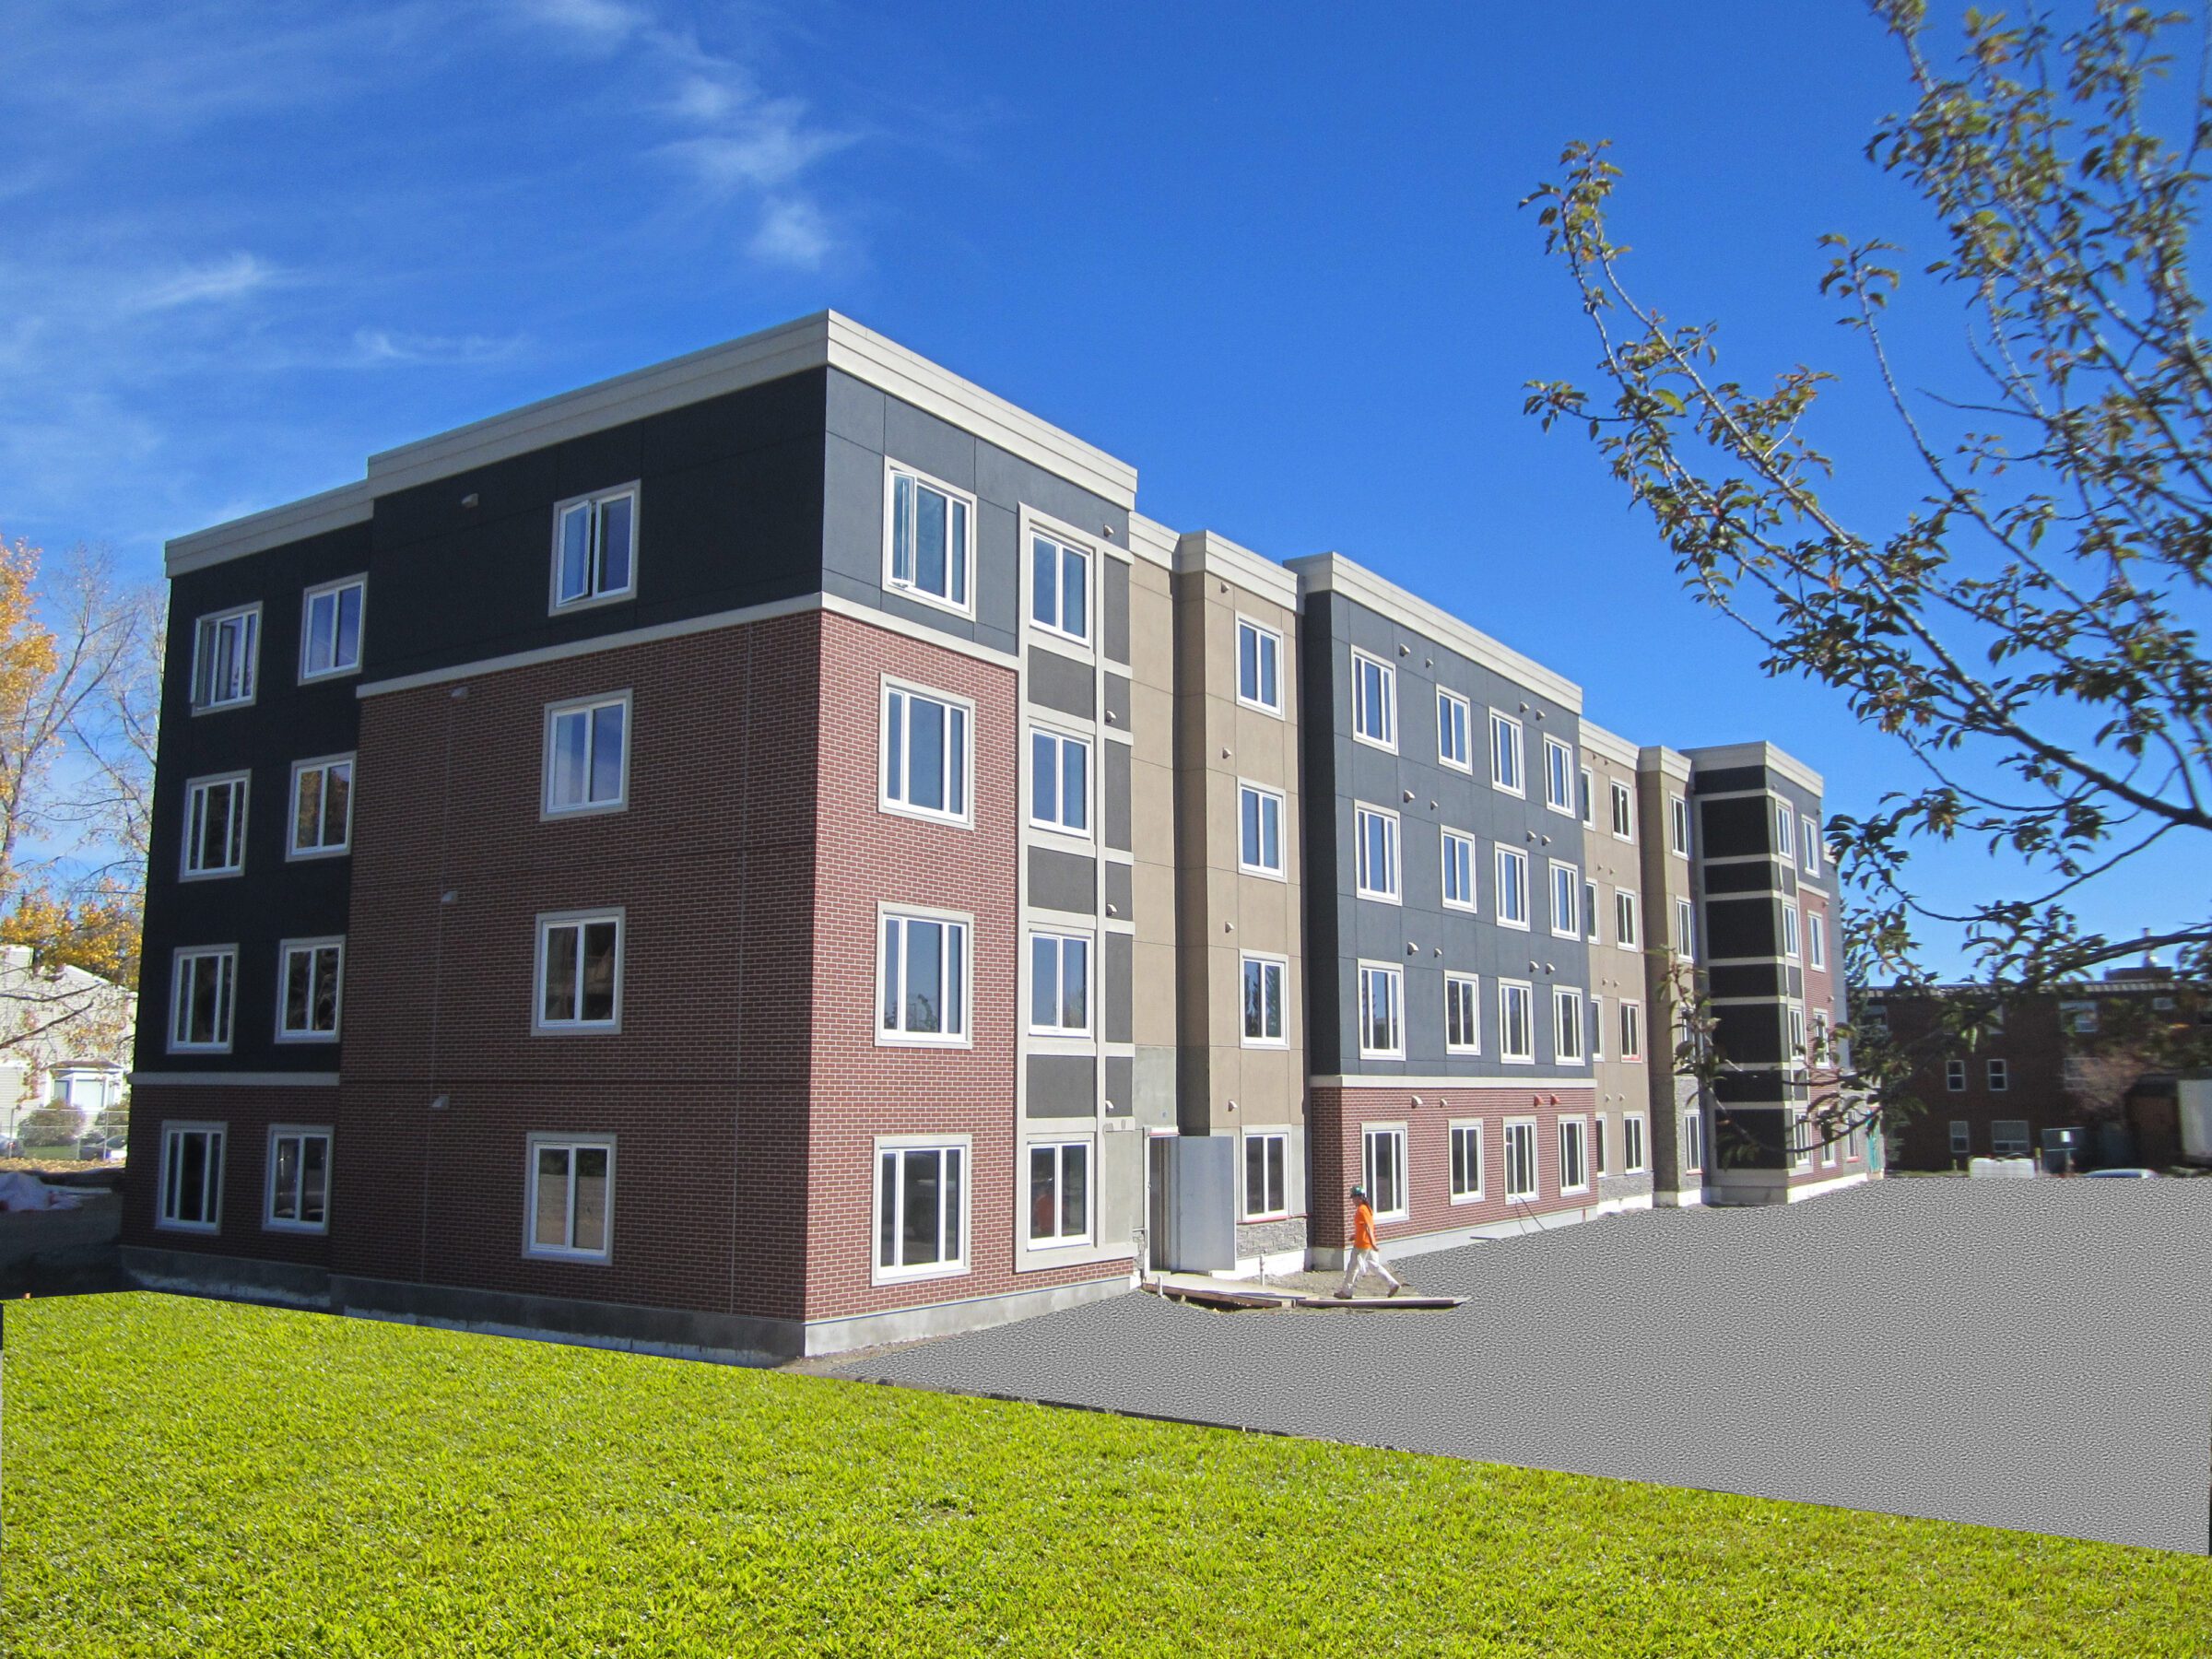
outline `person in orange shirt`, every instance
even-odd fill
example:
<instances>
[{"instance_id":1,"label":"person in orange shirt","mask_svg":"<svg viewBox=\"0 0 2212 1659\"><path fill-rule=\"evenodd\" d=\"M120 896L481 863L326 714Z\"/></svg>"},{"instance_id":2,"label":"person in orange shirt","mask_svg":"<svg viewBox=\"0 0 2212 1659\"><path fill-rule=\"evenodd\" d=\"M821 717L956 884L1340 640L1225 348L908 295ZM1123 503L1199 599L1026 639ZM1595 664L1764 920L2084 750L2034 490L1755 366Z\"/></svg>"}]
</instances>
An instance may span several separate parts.
<instances>
[{"instance_id":1,"label":"person in orange shirt","mask_svg":"<svg viewBox=\"0 0 2212 1659\"><path fill-rule=\"evenodd\" d=\"M1352 1299L1355 1285L1363 1275L1372 1271L1389 1286L1387 1294L1394 1296L1406 1287L1384 1265L1377 1247L1374 1232L1374 1213L1363 1186L1352 1186L1349 1194L1354 1205L1352 1246L1344 1280L1335 1294L1337 1300Z\"/></svg>"}]
</instances>

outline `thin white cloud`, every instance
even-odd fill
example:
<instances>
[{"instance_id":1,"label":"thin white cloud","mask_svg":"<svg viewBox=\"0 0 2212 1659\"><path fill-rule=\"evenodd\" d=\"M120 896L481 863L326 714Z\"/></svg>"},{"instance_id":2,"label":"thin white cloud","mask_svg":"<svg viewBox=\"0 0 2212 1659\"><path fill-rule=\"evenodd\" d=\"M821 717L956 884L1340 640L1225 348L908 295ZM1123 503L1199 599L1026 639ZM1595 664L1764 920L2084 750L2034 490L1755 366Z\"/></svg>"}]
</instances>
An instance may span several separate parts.
<instances>
[{"instance_id":1,"label":"thin white cloud","mask_svg":"<svg viewBox=\"0 0 2212 1659\"><path fill-rule=\"evenodd\" d=\"M443 336L393 333L385 330L363 328L356 332L354 365L364 367L417 365L472 365L496 361L513 357L524 345L524 336L495 337L479 335Z\"/></svg>"},{"instance_id":2,"label":"thin white cloud","mask_svg":"<svg viewBox=\"0 0 2212 1659\"><path fill-rule=\"evenodd\" d=\"M515 9L525 20L563 33L573 41L603 51L621 45L651 22L647 13L618 0L517 0Z\"/></svg>"},{"instance_id":3,"label":"thin white cloud","mask_svg":"<svg viewBox=\"0 0 2212 1659\"><path fill-rule=\"evenodd\" d=\"M725 124L724 130L671 143L665 151L685 162L706 188L717 193L773 190L787 187L818 160L851 141L840 135L808 129L804 124L804 109L794 100L779 100L749 112L743 121Z\"/></svg>"},{"instance_id":4,"label":"thin white cloud","mask_svg":"<svg viewBox=\"0 0 2212 1659\"><path fill-rule=\"evenodd\" d=\"M805 270L818 270L836 244L819 209L807 200L771 198L759 226L748 245L748 253L764 263L782 265Z\"/></svg>"},{"instance_id":5,"label":"thin white cloud","mask_svg":"<svg viewBox=\"0 0 2212 1659\"><path fill-rule=\"evenodd\" d=\"M139 288L128 302L132 310L159 311L189 304L234 300L270 285L279 276L275 268L251 253L240 252L219 260L183 267Z\"/></svg>"}]
</instances>

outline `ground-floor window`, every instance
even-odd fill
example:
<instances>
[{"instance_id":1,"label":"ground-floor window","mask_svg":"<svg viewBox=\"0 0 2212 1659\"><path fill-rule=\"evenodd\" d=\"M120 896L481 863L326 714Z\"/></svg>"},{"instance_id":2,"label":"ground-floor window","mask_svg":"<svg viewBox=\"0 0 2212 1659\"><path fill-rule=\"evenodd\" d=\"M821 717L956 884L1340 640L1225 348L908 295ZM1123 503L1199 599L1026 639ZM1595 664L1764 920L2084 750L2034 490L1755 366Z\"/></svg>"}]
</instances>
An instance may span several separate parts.
<instances>
[{"instance_id":1,"label":"ground-floor window","mask_svg":"<svg viewBox=\"0 0 2212 1659\"><path fill-rule=\"evenodd\" d=\"M1844 1155L1846 1162L1859 1162L1864 1160L1865 1150L1865 1124L1861 1122L1853 1122L1846 1133L1844 1147Z\"/></svg>"},{"instance_id":2,"label":"ground-floor window","mask_svg":"<svg viewBox=\"0 0 2212 1659\"><path fill-rule=\"evenodd\" d=\"M1453 1124L1449 1130L1451 1151L1451 1195L1454 1201L1478 1200L1482 1195L1482 1148L1480 1122Z\"/></svg>"},{"instance_id":3,"label":"ground-floor window","mask_svg":"<svg viewBox=\"0 0 2212 1659\"><path fill-rule=\"evenodd\" d=\"M1503 1127L1505 1164L1505 1195L1508 1201L1533 1199L1538 1195L1539 1186L1536 1152L1536 1124L1533 1120L1509 1121Z\"/></svg>"},{"instance_id":4,"label":"ground-floor window","mask_svg":"<svg viewBox=\"0 0 2212 1659\"><path fill-rule=\"evenodd\" d=\"M159 1226L179 1230L215 1232L219 1225L225 1124L182 1123L163 1125L161 1194Z\"/></svg>"},{"instance_id":5,"label":"ground-floor window","mask_svg":"<svg viewBox=\"0 0 2212 1659\"><path fill-rule=\"evenodd\" d=\"M1824 1133L1819 1150L1819 1161L1824 1168L1833 1168L1838 1165L1840 1154L1838 1141L1832 1135Z\"/></svg>"},{"instance_id":6,"label":"ground-floor window","mask_svg":"<svg viewBox=\"0 0 2212 1659\"><path fill-rule=\"evenodd\" d=\"M1622 1138L1623 1144L1622 1171L1625 1175L1643 1172L1647 1166L1646 1139L1646 1121L1642 1114L1624 1114L1622 1121Z\"/></svg>"},{"instance_id":7,"label":"ground-floor window","mask_svg":"<svg viewBox=\"0 0 2212 1659\"><path fill-rule=\"evenodd\" d=\"M1559 1119L1558 1125L1559 1150L1559 1190L1562 1194L1587 1191L1590 1182L1586 1159L1587 1123L1579 1117Z\"/></svg>"},{"instance_id":8,"label":"ground-floor window","mask_svg":"<svg viewBox=\"0 0 2212 1659\"><path fill-rule=\"evenodd\" d=\"M1090 1143L1087 1140L1031 1145L1028 1147L1030 1211L1030 1240L1032 1245L1054 1246L1088 1241L1090 1235L1091 1183L1090 1177Z\"/></svg>"},{"instance_id":9,"label":"ground-floor window","mask_svg":"<svg viewBox=\"0 0 2212 1659\"><path fill-rule=\"evenodd\" d=\"M955 1271L964 1265L966 1145L878 1145L877 1192L877 1265L879 1276L891 1277Z\"/></svg>"},{"instance_id":10,"label":"ground-floor window","mask_svg":"<svg viewBox=\"0 0 2212 1659\"><path fill-rule=\"evenodd\" d=\"M1970 1156L1971 1152L1971 1124L1965 1120L1949 1120L1948 1124L1949 1153L1955 1158Z\"/></svg>"},{"instance_id":11,"label":"ground-floor window","mask_svg":"<svg viewBox=\"0 0 2212 1659\"><path fill-rule=\"evenodd\" d=\"M611 1252L611 1193L615 1150L613 1138L537 1135L530 1136L529 1193L530 1234L527 1253L531 1255L606 1261Z\"/></svg>"},{"instance_id":12,"label":"ground-floor window","mask_svg":"<svg viewBox=\"0 0 2212 1659\"><path fill-rule=\"evenodd\" d=\"M1593 1118L1592 1135L1592 1159L1594 1174L1602 1177L1607 1174L1607 1138L1606 1119L1601 1113Z\"/></svg>"},{"instance_id":13,"label":"ground-floor window","mask_svg":"<svg viewBox=\"0 0 2212 1659\"><path fill-rule=\"evenodd\" d=\"M2029 1125L2026 1120L1994 1120L1991 1124L1991 1142L1993 1157L2015 1157L2027 1155L2030 1147Z\"/></svg>"},{"instance_id":14,"label":"ground-floor window","mask_svg":"<svg viewBox=\"0 0 2212 1659\"><path fill-rule=\"evenodd\" d=\"M1244 1136L1244 1219L1253 1220L1288 1214L1287 1185L1288 1135L1285 1132L1248 1132Z\"/></svg>"},{"instance_id":15,"label":"ground-floor window","mask_svg":"<svg viewBox=\"0 0 2212 1659\"><path fill-rule=\"evenodd\" d=\"M271 1230L321 1232L325 1230L331 1136L329 1128L306 1128L279 1125L271 1130L268 1188L265 1225Z\"/></svg>"},{"instance_id":16,"label":"ground-floor window","mask_svg":"<svg viewBox=\"0 0 2212 1659\"><path fill-rule=\"evenodd\" d=\"M1789 1143L1790 1169L1794 1171L1808 1171L1814 1166L1811 1144L1811 1130L1806 1114L1802 1108L1789 1108L1787 1122Z\"/></svg>"},{"instance_id":17,"label":"ground-floor window","mask_svg":"<svg viewBox=\"0 0 2212 1659\"><path fill-rule=\"evenodd\" d=\"M1681 1171L1686 1173L1697 1173L1702 1171L1702 1125L1701 1113L1698 1108L1692 1106L1684 1112L1682 1120L1681 1148Z\"/></svg>"},{"instance_id":18,"label":"ground-floor window","mask_svg":"<svg viewBox=\"0 0 2212 1659\"><path fill-rule=\"evenodd\" d=\"M1402 1128L1369 1128L1363 1133L1363 1182L1378 1218L1405 1218L1409 1212L1406 1182L1406 1131Z\"/></svg>"}]
</instances>

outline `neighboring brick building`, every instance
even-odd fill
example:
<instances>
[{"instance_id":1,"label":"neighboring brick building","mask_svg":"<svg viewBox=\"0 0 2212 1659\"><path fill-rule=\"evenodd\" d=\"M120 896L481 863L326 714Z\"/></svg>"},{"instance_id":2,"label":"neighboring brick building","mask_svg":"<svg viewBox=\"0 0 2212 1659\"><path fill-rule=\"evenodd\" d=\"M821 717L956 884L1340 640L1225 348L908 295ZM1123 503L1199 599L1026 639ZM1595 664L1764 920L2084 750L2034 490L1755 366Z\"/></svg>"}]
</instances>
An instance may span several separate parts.
<instances>
[{"instance_id":1,"label":"neighboring brick building","mask_svg":"<svg viewBox=\"0 0 2212 1659\"><path fill-rule=\"evenodd\" d=\"M338 1309L725 1355L825 1351L1006 1319L1128 1288L1140 1262L1234 1272L1335 1259L1352 1179L1379 1189L1385 1242L1399 1252L1650 1202L1772 1201L1865 1176L1861 1159L1788 1166L1806 1026L1833 1018L1813 773L1764 744L1677 755L1583 726L1579 688L1343 558L1274 563L1205 531L1180 535L1135 512L1135 469L829 312L371 457L366 481L171 543L173 612L145 959L160 1017L137 1040L138 1138L124 1240L142 1276ZM1701 902L1738 1067L1713 1103L1672 1073L1667 998Z\"/></svg>"}]
</instances>

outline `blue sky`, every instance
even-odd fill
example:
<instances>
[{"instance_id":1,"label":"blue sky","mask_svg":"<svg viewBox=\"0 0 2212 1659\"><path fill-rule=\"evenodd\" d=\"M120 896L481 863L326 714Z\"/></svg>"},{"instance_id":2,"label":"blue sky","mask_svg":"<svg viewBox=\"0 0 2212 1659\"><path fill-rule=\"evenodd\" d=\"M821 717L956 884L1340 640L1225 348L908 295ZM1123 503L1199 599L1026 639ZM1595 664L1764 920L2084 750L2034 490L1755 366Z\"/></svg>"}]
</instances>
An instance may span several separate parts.
<instances>
[{"instance_id":1,"label":"blue sky","mask_svg":"<svg viewBox=\"0 0 2212 1659\"><path fill-rule=\"evenodd\" d=\"M1767 735L1826 773L1830 810L1859 811L1906 779L1900 755L1817 688L1764 678L1749 636L1683 596L1666 555L1578 436L1543 433L1519 411L1525 380L1588 376L1593 342L1522 198L1571 137L1610 137L1629 175L1618 221L1637 286L1673 314L1723 318L1734 368L1754 380L1805 358L1844 372L1823 435L1847 465L1835 499L1877 528L1917 493L1855 347L1816 292L1825 229L1929 243L1910 199L1860 156L1875 121L1902 99L1897 52L1855 5L1278 6L922 4L682 6L670 0L445 0L437 4L18 5L0 52L14 106L0 182L0 529L55 547L89 540L152 580L162 538L360 477L367 453L831 305L1136 465L1140 510L1180 528L1209 527L1277 559L1338 548L1581 681L1591 717L1634 739L1683 747ZM2177 859L2109 884L2091 916L2130 933L2204 881ZM1977 852L1929 862L1937 900L2018 887ZM1957 361L1952 310L1907 324L1937 375Z\"/></svg>"}]
</instances>

